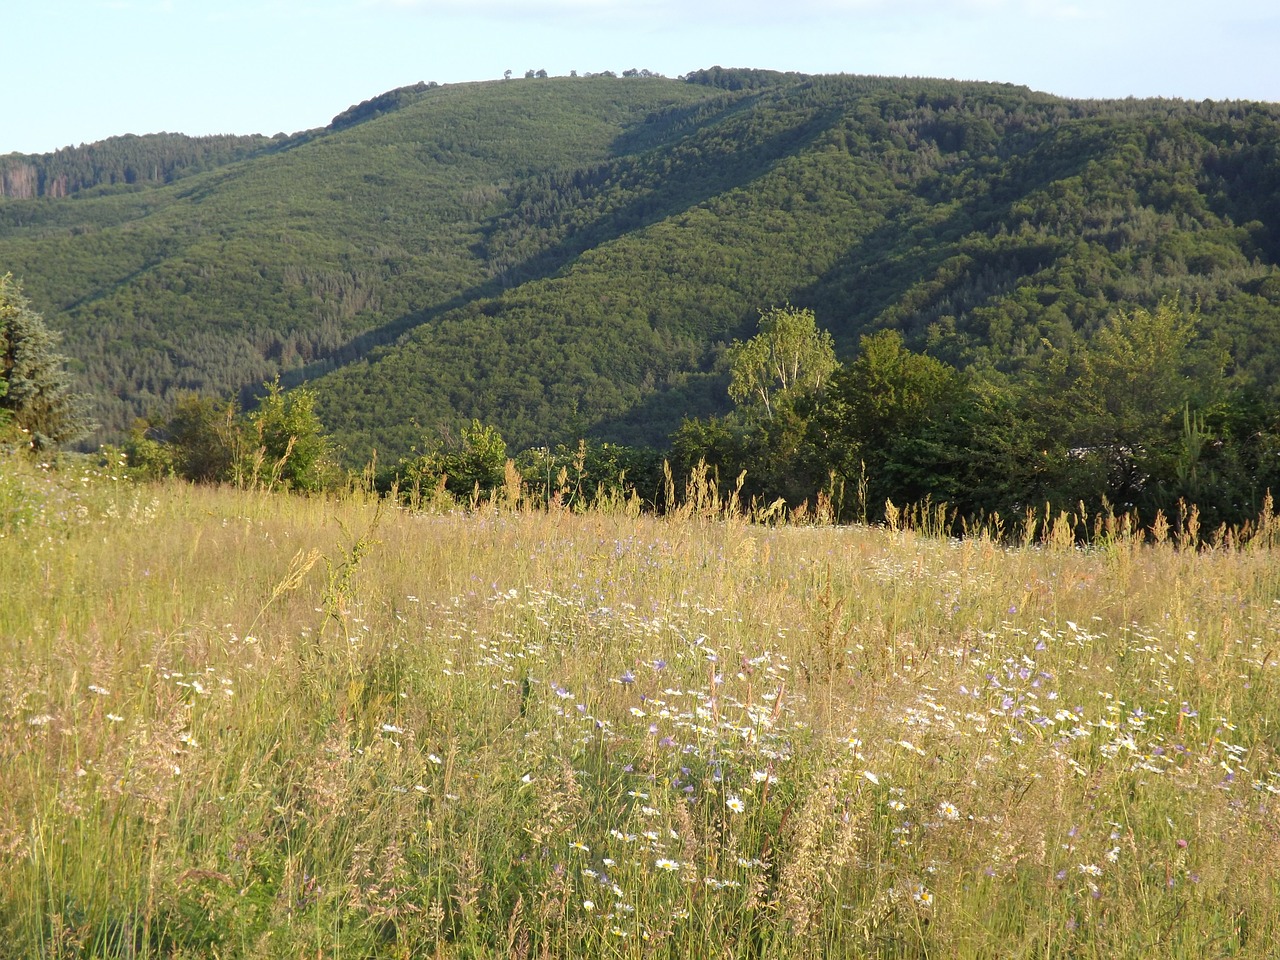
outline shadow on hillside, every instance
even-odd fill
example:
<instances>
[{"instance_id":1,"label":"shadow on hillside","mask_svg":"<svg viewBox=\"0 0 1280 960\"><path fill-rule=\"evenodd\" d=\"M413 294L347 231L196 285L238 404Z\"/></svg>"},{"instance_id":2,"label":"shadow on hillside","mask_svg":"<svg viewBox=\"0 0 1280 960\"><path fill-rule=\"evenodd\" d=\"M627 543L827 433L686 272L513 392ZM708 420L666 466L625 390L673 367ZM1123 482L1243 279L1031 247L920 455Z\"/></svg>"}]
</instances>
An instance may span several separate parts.
<instances>
[{"instance_id":1,"label":"shadow on hillside","mask_svg":"<svg viewBox=\"0 0 1280 960\"><path fill-rule=\"evenodd\" d=\"M727 390L728 380L724 374L713 371L694 371L682 375L680 383L649 394L639 403L623 414L602 418L588 428L587 433L593 439L633 446L653 446L667 441L686 418L703 418L728 412L731 406Z\"/></svg>"},{"instance_id":2,"label":"shadow on hillside","mask_svg":"<svg viewBox=\"0 0 1280 960\"><path fill-rule=\"evenodd\" d=\"M654 112L622 131L611 144L611 155L616 158L634 156L659 147L671 145L707 126L721 121L737 113L750 109L759 103L760 99L773 91L740 92L721 91L720 95L686 104L678 104Z\"/></svg>"},{"instance_id":3,"label":"shadow on hillside","mask_svg":"<svg viewBox=\"0 0 1280 960\"><path fill-rule=\"evenodd\" d=\"M794 291L793 301L816 308L823 325L831 329L842 359L856 354L859 335L874 328L876 321L915 293L919 301L905 319L916 319L942 301L959 314L1013 288L1019 278L1051 264L1063 251L1054 238L1037 235L984 248L981 239L995 237L1009 222L1013 205L1057 181L1078 175L1093 158L1086 153L1065 157L1051 141L1054 131L1045 131L1043 148L1016 175L994 183L989 190L967 198L944 217L929 219L938 201L940 175L921 178L906 201L886 215L884 223L854 244L812 284ZM678 388L652 393L626 414L599 420L588 431L595 438L627 443L651 443L656 435L669 436L686 416L699 417L726 412L731 406L723 373L697 372ZM946 276L947 261L963 254L969 262L953 277ZM922 338L924 329L906 328L907 337ZM937 287L920 297L919 288L937 280Z\"/></svg>"},{"instance_id":4,"label":"shadow on hillside","mask_svg":"<svg viewBox=\"0 0 1280 960\"><path fill-rule=\"evenodd\" d=\"M1014 220L1012 205L1059 180L1075 176L1107 150L1116 131L1102 123L1059 138L1060 127L1046 127L1020 166L957 201L955 186L946 180L962 167L944 166L906 186L906 199L887 215L884 223L854 244L812 284L793 293L795 302L819 308L821 322L832 329L843 357L855 352L858 336L893 308L913 301L883 323L919 320L949 297L948 309L965 310L1010 289L1020 275L1053 261L1061 252L1054 238L1044 236L973 252ZM669 112L648 135L631 130L618 137L613 161L561 175L602 214L552 234L556 239L504 268L501 273L442 302L371 329L281 379L290 387L364 359L413 330L470 305L500 326L508 290L559 275L585 252L747 186L769 172L775 165L802 152L844 114L832 106L812 109L790 104L770 115L773 125L766 135L754 130L749 146L737 147L741 132L723 123L736 112L750 109L759 98L785 96L775 89L724 102L708 116L702 103ZM670 431L685 413L717 412L727 405L701 387L687 395L683 387L652 393L633 411L588 425L590 435L618 439ZM502 237L545 227L546 208L555 210L557 179L546 178L522 184L511 193L520 200L486 224L484 246L475 252L496 268L492 252ZM981 297L962 287L985 269L991 278ZM972 262L952 271L947 262L963 252ZM663 147L635 153L657 142ZM710 376L689 370L689 377ZM563 202L564 210L582 209Z\"/></svg>"},{"instance_id":5,"label":"shadow on hillside","mask_svg":"<svg viewBox=\"0 0 1280 960\"><path fill-rule=\"evenodd\" d=\"M812 306L835 339L839 357L856 354L859 336L883 326L896 326L909 339L920 340L926 332L922 317L942 310L958 317L1014 289L1020 279L1052 264L1063 252L1064 238L1037 233L1022 237L1011 236L1014 205L1059 181L1079 175L1097 156L1084 149L1064 157L1052 129L1046 129L1017 172L990 183L989 189L967 197L944 217L934 220L928 214L946 195L942 173L920 178L908 201L889 213L881 226L847 249L817 280L794 294L796 302ZM890 316L896 306L901 316Z\"/></svg>"},{"instance_id":6,"label":"shadow on hillside","mask_svg":"<svg viewBox=\"0 0 1280 960\"><path fill-rule=\"evenodd\" d=\"M504 268L500 274L425 309L404 315L354 337L303 366L281 374L281 385L291 388L337 370L391 344L414 329L436 321L454 311L481 301L483 314L496 318L502 313L502 294L528 283L552 277L565 270L586 251L618 239L704 203L725 192L742 187L766 174L775 164L804 150L838 114L827 111L799 115L797 121L754 143L749 149L734 151L732 164L724 163L724 157L694 145L680 161L665 168L654 189L619 198L622 202L604 204L605 213L551 244ZM644 165L658 157L619 156L590 177L593 198L609 193L614 174L633 173L636 180L654 173ZM676 138L681 144L744 107L759 94L734 100L693 128L695 132ZM488 237L521 228L510 210L492 219L484 231ZM624 134L617 142L617 149L633 149L647 138ZM262 392L259 383L243 386L239 394L247 402ZM676 126L690 121L691 114L663 121Z\"/></svg>"}]
</instances>

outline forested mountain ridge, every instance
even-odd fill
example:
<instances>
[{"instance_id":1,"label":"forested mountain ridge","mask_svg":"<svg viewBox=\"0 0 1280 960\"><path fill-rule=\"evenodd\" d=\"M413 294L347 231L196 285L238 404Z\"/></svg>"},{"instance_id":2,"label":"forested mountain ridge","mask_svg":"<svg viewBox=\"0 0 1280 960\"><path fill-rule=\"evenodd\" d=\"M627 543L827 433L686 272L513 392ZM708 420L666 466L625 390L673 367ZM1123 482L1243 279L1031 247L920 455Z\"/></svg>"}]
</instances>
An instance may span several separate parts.
<instances>
[{"instance_id":1,"label":"forested mountain ridge","mask_svg":"<svg viewBox=\"0 0 1280 960\"><path fill-rule=\"evenodd\" d=\"M137 414L183 390L233 392L312 362L360 355L363 337L384 338L400 324L412 324L419 313L456 300L493 279L480 250L486 224L505 208L505 191L523 176L605 158L624 132L669 107L721 94L677 82L601 80L566 88L568 82L552 81L431 88L406 105L347 127L308 132L286 146L151 190L62 200L0 202L0 261L23 281L26 292L52 325L65 331L67 351L83 365L83 376L100 400L99 420L118 434Z\"/></svg>"},{"instance_id":2,"label":"forested mountain ridge","mask_svg":"<svg viewBox=\"0 0 1280 960\"><path fill-rule=\"evenodd\" d=\"M162 133L142 136L126 135L91 144L63 148L48 154L26 155L13 153L0 156L0 198L20 199L59 198L95 188L140 187L167 183L185 176L245 158L284 138L257 136L223 136L189 137L179 134Z\"/></svg>"},{"instance_id":3,"label":"forested mountain ridge","mask_svg":"<svg viewBox=\"0 0 1280 960\"><path fill-rule=\"evenodd\" d=\"M0 202L0 258L65 339L110 431L182 389L235 392L281 373L289 384L311 379L323 421L357 461L374 448L395 457L444 424L474 417L499 427L514 447L574 440L579 435L662 443L683 417L727 407L723 346L752 332L759 308L787 301L813 309L846 358L864 333L886 328L953 365L1008 376L1047 349L1087 340L1117 311L1177 294L1201 307L1196 349L1228 357L1226 376L1276 395L1280 363L1280 107L1265 104L1164 101L1070 101L1007 85L858 77L806 77L754 71L701 71L684 81L605 77L528 80L394 90L343 113L329 128L269 144L237 160L143 191Z\"/></svg>"}]
</instances>

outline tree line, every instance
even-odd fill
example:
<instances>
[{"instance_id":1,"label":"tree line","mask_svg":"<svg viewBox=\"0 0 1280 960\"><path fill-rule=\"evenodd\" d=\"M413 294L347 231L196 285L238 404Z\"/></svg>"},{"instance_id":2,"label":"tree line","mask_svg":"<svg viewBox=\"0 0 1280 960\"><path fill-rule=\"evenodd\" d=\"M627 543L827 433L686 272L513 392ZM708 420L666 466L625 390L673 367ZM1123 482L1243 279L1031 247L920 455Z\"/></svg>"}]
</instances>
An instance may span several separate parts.
<instances>
[{"instance_id":1,"label":"tree line","mask_svg":"<svg viewBox=\"0 0 1280 960\"><path fill-rule=\"evenodd\" d=\"M190 137L179 134L162 133L142 136L124 135L85 145L65 147L50 153L35 155L11 154L0 158L0 199L61 198L89 190L160 185L245 158L270 146L273 139L258 135L241 136L225 135Z\"/></svg>"},{"instance_id":2,"label":"tree line","mask_svg":"<svg viewBox=\"0 0 1280 960\"><path fill-rule=\"evenodd\" d=\"M1217 527L1241 527L1270 508L1271 492L1280 487L1280 409L1255 389L1232 385L1225 375L1226 353L1202 340L1197 306L1174 297L1150 309L1116 310L1091 342L1051 345L1016 377L964 371L907 345L896 329L865 334L849 362L838 362L831 337L810 309L786 305L761 311L756 334L726 350L732 411L683 421L665 449L592 442L510 451L498 428L474 420L438 434L382 469L370 464L365 480L411 503L478 503L502 497L577 507L609 498L660 511L674 506L681 495L675 477L700 477L721 500L792 512L818 505L835 521L890 522L908 505L935 507L948 530L980 524L993 531L1057 513L1125 515ZM121 452L138 476L261 485L315 494L350 482L316 413L315 393L304 387L286 393L275 380L250 412L240 412L235 400L185 393L162 414L137 420ZM87 398L74 392L54 335L8 275L0 279L0 433L41 454L89 430Z\"/></svg>"},{"instance_id":3,"label":"tree line","mask_svg":"<svg viewBox=\"0 0 1280 960\"><path fill-rule=\"evenodd\" d=\"M793 504L826 496L839 519L882 521L903 505L945 504L953 523L1019 521L1029 513L1135 513L1151 522L1158 513L1176 521L1194 508L1205 527L1244 525L1264 510L1271 490L1280 489L1280 409L1256 387L1234 385L1226 375L1227 356L1216 343L1202 339L1197 306L1173 296L1150 308L1117 309L1089 342L1050 343L1014 376L959 369L940 359L908 348L896 329L867 333L849 363L839 364L812 312L789 307L764 313L757 336L730 347L731 391L738 405L726 415L686 420L672 439L673 459L685 469L699 460L715 465L722 485L742 479L744 496ZM789 368L772 358L791 357Z\"/></svg>"}]
</instances>

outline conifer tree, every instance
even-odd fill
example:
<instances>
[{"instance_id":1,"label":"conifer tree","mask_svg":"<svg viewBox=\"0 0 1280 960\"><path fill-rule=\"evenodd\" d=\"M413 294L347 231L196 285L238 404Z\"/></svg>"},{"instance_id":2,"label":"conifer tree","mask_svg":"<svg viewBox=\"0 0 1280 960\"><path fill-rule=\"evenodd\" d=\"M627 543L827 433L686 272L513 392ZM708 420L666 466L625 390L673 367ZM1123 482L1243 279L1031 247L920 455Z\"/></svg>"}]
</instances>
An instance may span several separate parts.
<instances>
[{"instance_id":1,"label":"conifer tree","mask_svg":"<svg viewBox=\"0 0 1280 960\"><path fill-rule=\"evenodd\" d=\"M33 310L10 273L0 277L0 411L6 412L18 426L29 434L32 449L41 450L82 438L95 427L88 414L88 396L74 392L72 378L66 368L66 357L56 350L60 336L46 326L41 314Z\"/></svg>"}]
</instances>

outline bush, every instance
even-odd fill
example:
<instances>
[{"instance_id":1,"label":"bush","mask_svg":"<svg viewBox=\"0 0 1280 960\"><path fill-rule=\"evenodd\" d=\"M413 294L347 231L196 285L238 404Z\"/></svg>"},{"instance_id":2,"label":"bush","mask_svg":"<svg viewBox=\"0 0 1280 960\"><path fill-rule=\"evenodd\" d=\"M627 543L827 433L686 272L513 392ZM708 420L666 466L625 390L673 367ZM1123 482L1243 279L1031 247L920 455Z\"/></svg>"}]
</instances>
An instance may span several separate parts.
<instances>
[{"instance_id":1,"label":"bush","mask_svg":"<svg viewBox=\"0 0 1280 960\"><path fill-rule=\"evenodd\" d=\"M446 492L459 499L488 499L505 484L507 457L506 443L497 429L473 419L470 425L462 429L459 439L453 443L446 437L430 452L402 462L399 473L402 487L418 499L432 491Z\"/></svg>"},{"instance_id":2,"label":"bush","mask_svg":"<svg viewBox=\"0 0 1280 960\"><path fill-rule=\"evenodd\" d=\"M255 481L308 493L317 492L329 485L335 470L331 456L330 444L315 413L315 394L304 387L284 394L278 381L266 385L268 393L256 410L250 414L247 434L251 447L241 465L242 474Z\"/></svg>"}]
</instances>

